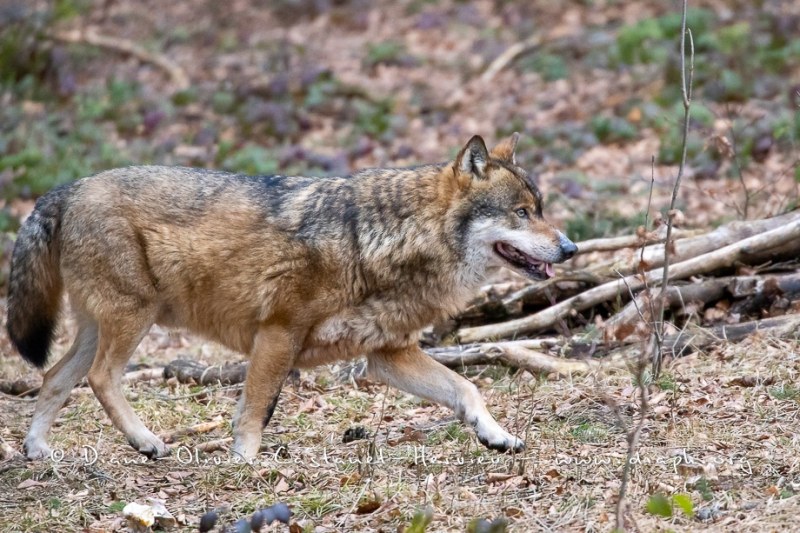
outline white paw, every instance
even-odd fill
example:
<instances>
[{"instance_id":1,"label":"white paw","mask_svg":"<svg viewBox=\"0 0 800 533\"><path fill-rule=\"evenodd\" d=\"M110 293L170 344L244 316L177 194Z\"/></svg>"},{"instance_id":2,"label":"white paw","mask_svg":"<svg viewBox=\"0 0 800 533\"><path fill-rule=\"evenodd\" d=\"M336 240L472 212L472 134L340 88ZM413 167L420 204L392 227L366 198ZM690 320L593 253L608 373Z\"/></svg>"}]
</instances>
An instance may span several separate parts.
<instances>
[{"instance_id":1,"label":"white paw","mask_svg":"<svg viewBox=\"0 0 800 533\"><path fill-rule=\"evenodd\" d=\"M486 428L479 425L476 428L477 435L480 442L489 449L505 452L512 452L519 453L525 449L525 445L522 440L499 427L492 427Z\"/></svg>"},{"instance_id":2,"label":"white paw","mask_svg":"<svg viewBox=\"0 0 800 533\"><path fill-rule=\"evenodd\" d=\"M129 444L136 450L150 459L155 459L169 455L169 450L168 446L164 444L162 440L150 432L134 437L129 437L128 440Z\"/></svg>"},{"instance_id":3,"label":"white paw","mask_svg":"<svg viewBox=\"0 0 800 533\"><path fill-rule=\"evenodd\" d=\"M231 452L231 460L234 462L246 462L255 458L258 453L260 446L260 434L256 437L243 435L234 434L234 443Z\"/></svg>"},{"instance_id":4,"label":"white paw","mask_svg":"<svg viewBox=\"0 0 800 533\"><path fill-rule=\"evenodd\" d=\"M31 438L29 437L24 440L23 447L27 459L34 461L35 460L50 459L52 455L52 451L44 439Z\"/></svg>"}]
</instances>

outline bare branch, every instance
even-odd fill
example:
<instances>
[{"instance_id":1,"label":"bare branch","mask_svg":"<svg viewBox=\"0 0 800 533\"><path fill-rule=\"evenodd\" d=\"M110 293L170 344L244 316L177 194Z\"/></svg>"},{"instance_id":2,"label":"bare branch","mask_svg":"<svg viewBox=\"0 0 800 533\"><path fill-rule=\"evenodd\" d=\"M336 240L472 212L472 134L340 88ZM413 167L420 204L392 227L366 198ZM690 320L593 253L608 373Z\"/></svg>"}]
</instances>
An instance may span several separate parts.
<instances>
[{"instance_id":1,"label":"bare branch","mask_svg":"<svg viewBox=\"0 0 800 533\"><path fill-rule=\"evenodd\" d=\"M177 64L166 56L148 51L134 42L116 37L101 35L91 30L72 30L70 31L60 31L49 33L48 37L59 42L75 44L84 44L107 49L134 57L142 62L152 64L166 73L171 79L177 90L184 90L190 87L190 81L184 70Z\"/></svg>"},{"instance_id":2,"label":"bare branch","mask_svg":"<svg viewBox=\"0 0 800 533\"><path fill-rule=\"evenodd\" d=\"M678 195L686 164L688 134L690 125L691 91L694 67L694 49L691 31L686 28L687 5L688 1L684 0L683 4L681 30L681 77L684 113L684 122L681 159L672 194L670 205L667 214L667 235L664 250L664 264L662 274L661 289L657 304L658 305L653 334L655 338L653 345L652 364L653 375L658 376L661 366L662 339L664 331L664 311L666 290L668 289L672 232ZM685 44L687 32L689 37L690 49L690 61L688 83L686 77L686 48Z\"/></svg>"}]
</instances>

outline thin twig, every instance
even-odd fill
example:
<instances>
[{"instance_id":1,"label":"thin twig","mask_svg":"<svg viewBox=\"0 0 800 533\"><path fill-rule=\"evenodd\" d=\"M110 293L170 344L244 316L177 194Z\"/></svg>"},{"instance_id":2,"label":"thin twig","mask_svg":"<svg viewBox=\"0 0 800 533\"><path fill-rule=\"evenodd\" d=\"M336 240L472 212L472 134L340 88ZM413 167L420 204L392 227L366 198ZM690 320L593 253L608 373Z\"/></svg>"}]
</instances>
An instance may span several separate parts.
<instances>
[{"instance_id":1,"label":"thin twig","mask_svg":"<svg viewBox=\"0 0 800 533\"><path fill-rule=\"evenodd\" d=\"M494 60L490 64L480 78L481 83L488 83L501 71L523 54L528 53L536 49L542 44L543 40L540 35L534 35L521 42L516 43L507 49Z\"/></svg>"},{"instance_id":2,"label":"thin twig","mask_svg":"<svg viewBox=\"0 0 800 533\"><path fill-rule=\"evenodd\" d=\"M660 373L662 358L662 341L664 330L664 298L668 287L671 246L671 237L675 214L675 207L686 163L687 151L687 141L689 132L693 74L694 70L694 48L691 30L686 28L687 0L684 0L682 13L681 36L681 86L684 110L684 123L681 160L673 189L670 205L667 215L667 233L664 251L664 262L662 280L654 331L655 343L653 344L652 367L653 376L657 377ZM690 60L688 78L688 84L686 73L686 39L687 33L689 38L690 52Z\"/></svg>"},{"instance_id":3,"label":"thin twig","mask_svg":"<svg viewBox=\"0 0 800 533\"><path fill-rule=\"evenodd\" d=\"M633 458L639 447L639 441L649 408L649 388L647 383L645 383L646 376L645 375L646 363L645 356L649 351L649 346L643 346L640 357L637 363L637 382L639 391L640 415L638 422L634 428L626 433L628 447L625 464L623 470L616 511L616 531L625 531L625 525L624 518L626 507L625 498L629 481L632 462ZM654 337L651 337L649 342L653 342Z\"/></svg>"},{"instance_id":4,"label":"thin twig","mask_svg":"<svg viewBox=\"0 0 800 533\"><path fill-rule=\"evenodd\" d=\"M645 232L647 232L649 219L649 213L651 208L653 189L654 189L655 173L655 155L651 155L651 176L648 199L646 211L645 210L644 224ZM646 243L646 239L642 244L641 249L640 261L644 261L644 255L647 242Z\"/></svg>"},{"instance_id":5,"label":"thin twig","mask_svg":"<svg viewBox=\"0 0 800 533\"><path fill-rule=\"evenodd\" d=\"M731 138L731 147L733 154L732 158L734 166L737 172L738 178L742 187L744 195L744 204L740 210L737 204L736 207L745 221L748 217L749 207L751 196L746 184L741 165L739 161L739 155L736 140L735 132L733 126L733 121L729 119L729 130Z\"/></svg>"},{"instance_id":6,"label":"thin twig","mask_svg":"<svg viewBox=\"0 0 800 533\"><path fill-rule=\"evenodd\" d=\"M627 453L620 486L616 510L616 531L625 531L626 495L631 472L631 463L638 449L641 433L648 415L649 405L649 385L646 381L647 360L649 353L653 368L652 375L657 376L661 366L664 329L664 309L669 280L670 255L672 246L671 238L675 213L675 206L686 161L691 101L691 88L693 75L694 51L691 31L686 28L688 0L683 0L681 31L681 86L684 110L684 122L682 155L677 177L673 189L672 196L667 218L667 230L664 248L664 261L661 288L658 301L658 314L653 316L652 301L651 297L651 316L655 321L650 324L651 333L643 345L636 363L636 371L640 410L639 419L633 429L627 432ZM687 86L685 59L685 39L688 32L690 47L690 68ZM651 158L651 181L650 198L652 198L652 184L654 180L654 158ZM647 276L642 273L645 284L645 295L649 289L647 285ZM644 261L644 244L641 251L641 261ZM636 302L630 287L626 282L634 302ZM648 199L648 214L650 206L650 199Z\"/></svg>"},{"instance_id":7,"label":"thin twig","mask_svg":"<svg viewBox=\"0 0 800 533\"><path fill-rule=\"evenodd\" d=\"M645 228L647 223L648 217L650 211L655 178L655 155L651 155L651 180L647 207L647 211L645 215ZM651 322L655 316L654 301L651 294L650 289L646 282L646 277L645 280L645 289L642 296L647 299L650 315ZM665 242L665 250L669 247L671 232L671 225L668 225L667 230L667 236ZM643 265L646 247L643 243L641 250L640 257L640 263Z\"/></svg>"}]
</instances>

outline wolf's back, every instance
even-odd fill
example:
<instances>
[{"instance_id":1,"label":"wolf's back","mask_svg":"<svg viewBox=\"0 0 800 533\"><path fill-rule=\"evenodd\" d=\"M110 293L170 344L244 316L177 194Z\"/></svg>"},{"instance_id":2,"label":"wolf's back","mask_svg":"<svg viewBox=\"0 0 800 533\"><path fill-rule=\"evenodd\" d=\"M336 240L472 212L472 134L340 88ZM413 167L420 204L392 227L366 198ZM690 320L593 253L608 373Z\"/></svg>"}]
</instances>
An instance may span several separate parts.
<instances>
[{"instance_id":1,"label":"wolf's back","mask_svg":"<svg viewBox=\"0 0 800 533\"><path fill-rule=\"evenodd\" d=\"M62 280L59 265L59 241L62 213L71 185L66 185L54 189L39 199L33 212L20 229L13 251L10 272L8 302L8 316L7 327L11 341L25 360L40 368L46 363L57 322L62 290Z\"/></svg>"}]
</instances>

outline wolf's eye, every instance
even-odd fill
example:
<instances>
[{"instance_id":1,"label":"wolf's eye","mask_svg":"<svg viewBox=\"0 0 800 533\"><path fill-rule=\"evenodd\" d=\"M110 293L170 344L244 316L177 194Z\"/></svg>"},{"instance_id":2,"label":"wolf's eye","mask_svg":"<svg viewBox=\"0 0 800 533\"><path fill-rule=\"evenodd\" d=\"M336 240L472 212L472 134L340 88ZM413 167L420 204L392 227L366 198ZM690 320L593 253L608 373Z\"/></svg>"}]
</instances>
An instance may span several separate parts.
<instances>
[{"instance_id":1,"label":"wolf's eye","mask_svg":"<svg viewBox=\"0 0 800 533\"><path fill-rule=\"evenodd\" d=\"M514 212L521 218L528 218L528 213L527 209L523 208L519 208Z\"/></svg>"}]
</instances>

